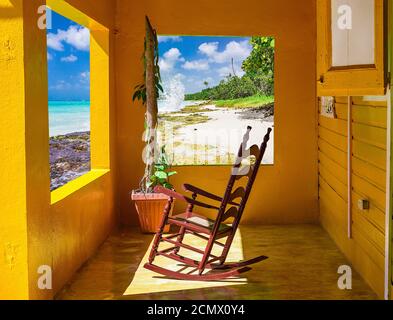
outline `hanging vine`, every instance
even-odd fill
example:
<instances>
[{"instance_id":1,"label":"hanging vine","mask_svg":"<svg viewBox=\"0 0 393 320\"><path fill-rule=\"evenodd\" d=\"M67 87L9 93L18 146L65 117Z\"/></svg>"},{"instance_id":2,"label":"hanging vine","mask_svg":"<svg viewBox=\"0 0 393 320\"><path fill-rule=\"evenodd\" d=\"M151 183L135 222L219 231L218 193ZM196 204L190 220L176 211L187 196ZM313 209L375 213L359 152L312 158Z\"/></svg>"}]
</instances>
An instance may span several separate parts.
<instances>
[{"instance_id":1,"label":"hanging vine","mask_svg":"<svg viewBox=\"0 0 393 320\"><path fill-rule=\"evenodd\" d=\"M156 32L152 27L147 16L146 18L146 34L144 44L144 53L142 58L144 66L144 83L136 86L133 96L133 101L137 100L141 100L144 106L146 104L145 123L145 134L144 139L146 143L144 158L146 166L144 175L140 182L140 190L144 192L151 192L154 184L152 180L156 175L157 166L156 162L162 156L161 153L166 151L164 149L158 150L157 137L156 131L157 127L158 108L157 101L161 92L163 92L160 73L159 62L158 37ZM163 181L163 184L168 182Z\"/></svg>"}]
</instances>

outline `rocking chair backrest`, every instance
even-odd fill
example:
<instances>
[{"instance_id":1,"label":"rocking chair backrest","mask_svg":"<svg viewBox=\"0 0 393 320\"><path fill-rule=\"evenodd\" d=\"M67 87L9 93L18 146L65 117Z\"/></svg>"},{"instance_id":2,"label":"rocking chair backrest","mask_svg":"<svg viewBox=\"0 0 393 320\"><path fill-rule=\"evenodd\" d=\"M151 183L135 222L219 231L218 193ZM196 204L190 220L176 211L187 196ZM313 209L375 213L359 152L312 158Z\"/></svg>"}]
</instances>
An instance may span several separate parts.
<instances>
[{"instance_id":1,"label":"rocking chair backrest","mask_svg":"<svg viewBox=\"0 0 393 320\"><path fill-rule=\"evenodd\" d=\"M217 229L221 223L230 218L234 218L232 225L235 232L238 225L246 204L261 163L269 140L272 129L269 128L260 147L254 144L248 149L246 149L249 138L249 135L252 128L249 126L243 138L243 142L241 143L236 161L232 169L231 175L222 201L216 222L215 222ZM246 186L239 186L233 191L234 187L237 181L246 182Z\"/></svg>"}]
</instances>

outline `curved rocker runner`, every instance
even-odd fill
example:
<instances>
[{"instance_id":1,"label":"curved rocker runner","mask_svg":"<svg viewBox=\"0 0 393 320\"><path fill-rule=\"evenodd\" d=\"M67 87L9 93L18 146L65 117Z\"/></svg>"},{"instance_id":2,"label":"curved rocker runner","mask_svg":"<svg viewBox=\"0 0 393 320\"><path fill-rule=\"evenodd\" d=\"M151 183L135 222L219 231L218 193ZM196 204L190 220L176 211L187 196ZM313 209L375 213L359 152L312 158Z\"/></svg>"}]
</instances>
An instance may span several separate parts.
<instances>
[{"instance_id":1,"label":"curved rocker runner","mask_svg":"<svg viewBox=\"0 0 393 320\"><path fill-rule=\"evenodd\" d=\"M226 190L223 197L218 196L196 187L188 184L183 185L184 190L191 193L191 198L162 187L156 187L155 192L166 194L169 198L163 214L161 224L155 236L148 262L144 266L145 268L168 277L182 280L211 281L235 277L252 269L248 266L267 259L267 257L262 255L246 261L226 263L228 254L257 174L269 140L272 129L269 128L260 147L254 145L246 149L252 127L248 127L238 152L237 158L232 170ZM177 271L167 269L153 264L155 256L162 256L178 262L181 269ZM188 205L185 213L169 217L172 205L174 199L185 201ZM185 234L188 234L203 239L207 242L204 250L192 246L184 241ZM201 207L217 211L217 218L213 220L195 212L193 207ZM202 259L198 261L178 254L180 249L188 250L201 255ZM163 237L164 227L168 224L180 227L178 233ZM223 248L219 256L213 255L212 250L215 245ZM174 245L159 251L159 246L163 242ZM209 199L210 203L197 200L198 196ZM224 223L229 219L233 219L231 224ZM213 200L217 205L210 204ZM222 242L218 240L226 239Z\"/></svg>"}]
</instances>

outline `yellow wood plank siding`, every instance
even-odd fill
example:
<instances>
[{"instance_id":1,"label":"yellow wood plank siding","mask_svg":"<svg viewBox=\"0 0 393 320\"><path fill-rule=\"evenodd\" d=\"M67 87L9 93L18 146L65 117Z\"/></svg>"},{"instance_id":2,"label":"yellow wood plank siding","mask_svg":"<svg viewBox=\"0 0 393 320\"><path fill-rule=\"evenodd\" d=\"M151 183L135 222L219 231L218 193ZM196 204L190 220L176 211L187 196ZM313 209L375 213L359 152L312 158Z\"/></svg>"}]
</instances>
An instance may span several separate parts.
<instances>
[{"instance_id":1,"label":"yellow wood plank siding","mask_svg":"<svg viewBox=\"0 0 393 320\"><path fill-rule=\"evenodd\" d=\"M351 262L378 295L382 298L384 289L384 252L385 242L384 235L385 213L386 169L386 106L387 102L359 97L353 97L352 116L352 223L353 236L351 240L347 238L347 148L348 114L347 97L336 97L336 109L337 119L330 119L319 115L319 136L318 140L319 154L319 185L320 219L322 224ZM357 204L359 199L369 199L371 209L363 211L358 209Z\"/></svg>"}]
</instances>

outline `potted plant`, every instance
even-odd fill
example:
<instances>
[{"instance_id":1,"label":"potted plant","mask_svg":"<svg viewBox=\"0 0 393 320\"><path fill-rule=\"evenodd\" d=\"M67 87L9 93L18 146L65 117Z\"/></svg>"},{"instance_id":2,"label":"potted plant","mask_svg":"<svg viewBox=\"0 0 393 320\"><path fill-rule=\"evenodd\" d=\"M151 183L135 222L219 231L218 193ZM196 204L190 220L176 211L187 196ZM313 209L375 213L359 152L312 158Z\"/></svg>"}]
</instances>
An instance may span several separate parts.
<instances>
[{"instance_id":1,"label":"potted plant","mask_svg":"<svg viewBox=\"0 0 393 320\"><path fill-rule=\"evenodd\" d=\"M153 168L154 168L153 173L147 180L147 192L143 192L143 190L134 190L132 193L132 199L135 203L136 208L138 215L142 232L149 233L155 233L159 225L160 225L163 211L168 201L168 196L160 193L154 193L153 191L156 186L162 186L169 189L173 189L173 187L169 180L169 178L177 173L176 171L170 171L171 166L170 165L165 150L165 146L163 146L160 153L159 160L155 162ZM169 232L169 226L165 231L165 232ZM173 210L173 206L172 204L171 210Z\"/></svg>"},{"instance_id":2,"label":"potted plant","mask_svg":"<svg viewBox=\"0 0 393 320\"><path fill-rule=\"evenodd\" d=\"M145 122L145 137L146 147L144 150L145 172L138 190L132 190L131 197L135 204L141 227L142 232L151 233L155 233L160 225L162 214L168 200L168 196L158 193L154 193L154 187L159 185L173 190L173 186L169 183L169 177L177 173L170 170L170 165L165 151L165 147L158 148L156 128L157 130L158 106L157 101L160 91L163 91L161 84L160 70L158 63L159 56L158 49L158 41L156 32L152 27L146 16L146 26L145 49L143 57L144 65L144 76L145 82L135 87L135 91L133 96L133 100L141 100L146 107Z\"/></svg>"}]
</instances>

